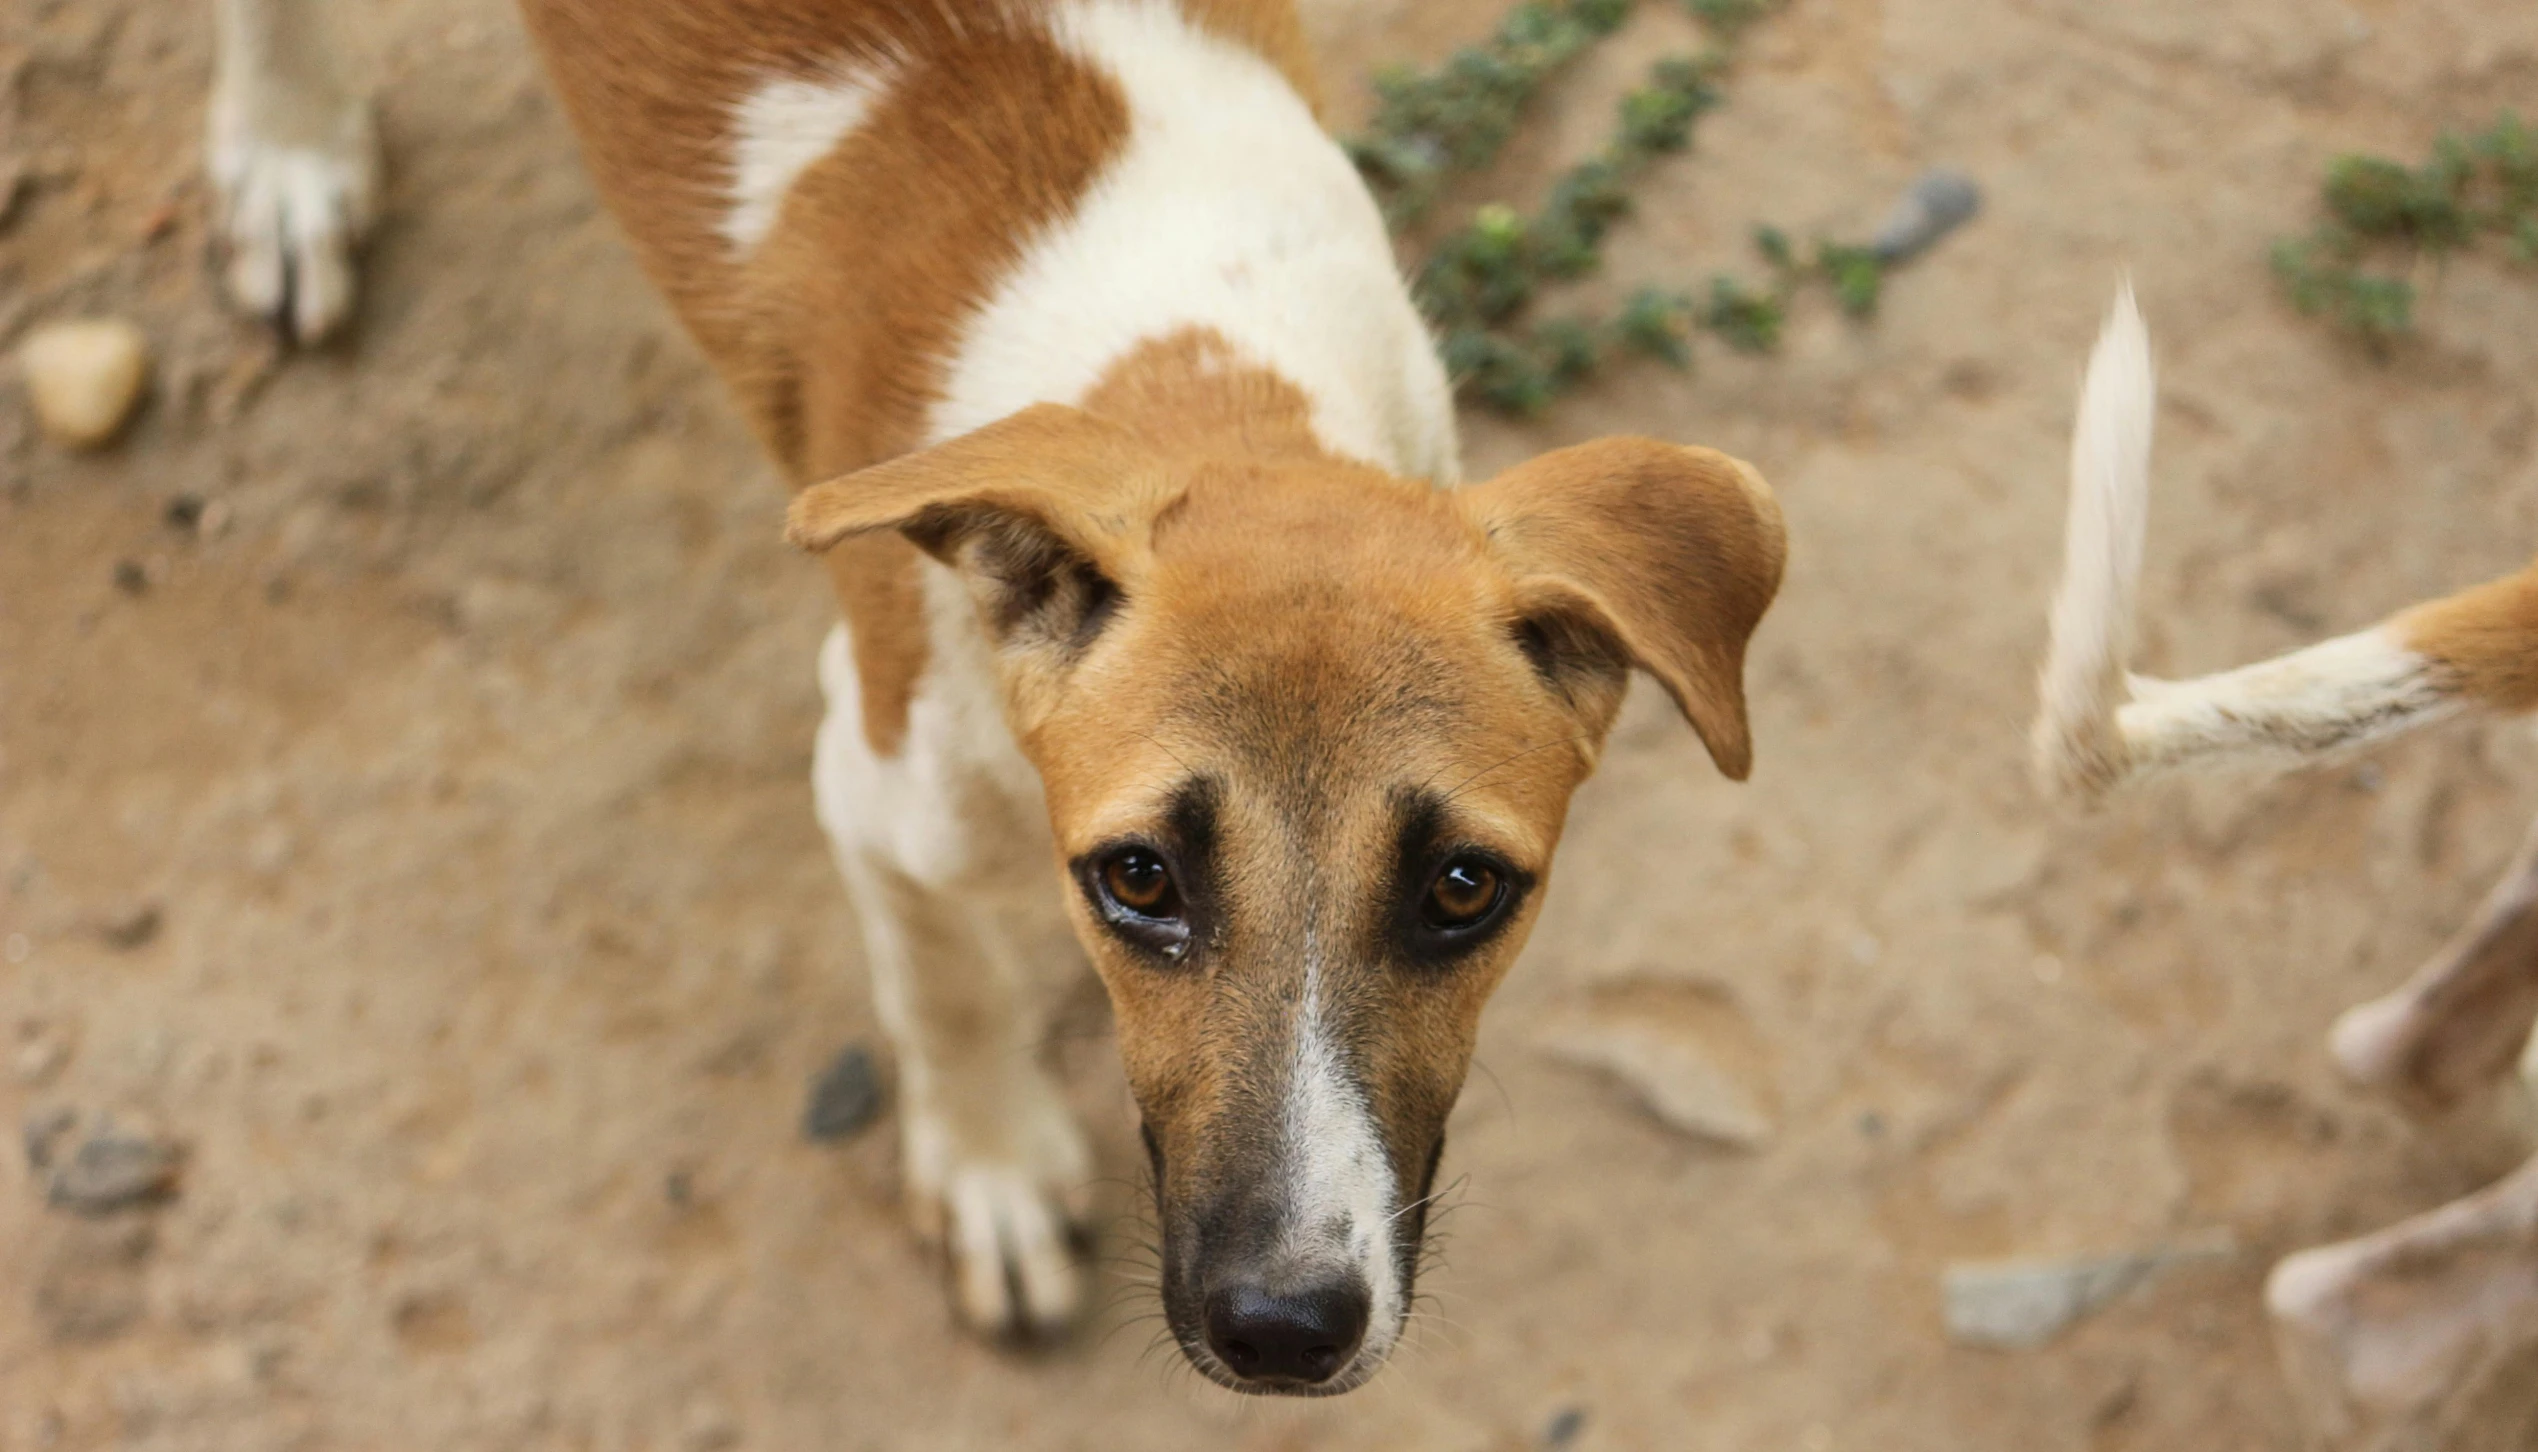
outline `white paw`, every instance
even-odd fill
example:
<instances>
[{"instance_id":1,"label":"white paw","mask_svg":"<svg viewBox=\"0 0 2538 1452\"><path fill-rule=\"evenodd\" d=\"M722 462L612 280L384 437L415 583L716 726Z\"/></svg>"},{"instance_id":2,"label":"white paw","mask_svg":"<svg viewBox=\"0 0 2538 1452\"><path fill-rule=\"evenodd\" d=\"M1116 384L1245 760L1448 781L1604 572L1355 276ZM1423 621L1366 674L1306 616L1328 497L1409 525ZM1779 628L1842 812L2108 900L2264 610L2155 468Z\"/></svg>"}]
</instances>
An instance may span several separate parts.
<instances>
[{"instance_id":1,"label":"white paw","mask_svg":"<svg viewBox=\"0 0 2538 1452\"><path fill-rule=\"evenodd\" d=\"M220 202L219 230L227 250L224 284L240 309L278 324L300 342L316 342L329 334L350 316L358 288L353 254L375 218L381 167L369 107L360 100L276 106L268 95L261 106L227 96L214 101L209 168ZM292 126L259 119L259 113L312 117L311 123Z\"/></svg>"},{"instance_id":2,"label":"white paw","mask_svg":"<svg viewBox=\"0 0 2538 1452\"><path fill-rule=\"evenodd\" d=\"M959 1137L997 1142L995 1153L963 1149L941 1115L911 1113L907 1122L911 1207L924 1233L939 1232L950 1263L952 1300L963 1322L984 1335L1012 1338L1046 1337L1061 1332L1081 1318L1089 1281L1079 1245L1090 1159L1080 1132L1053 1094L1032 1094L1005 1101L1018 1108L988 1134Z\"/></svg>"},{"instance_id":3,"label":"white paw","mask_svg":"<svg viewBox=\"0 0 2538 1452\"><path fill-rule=\"evenodd\" d=\"M1045 1337L1065 1330L1081 1316L1086 1296L1086 1271L1077 1252L1071 1225L1058 1197L1026 1175L1005 1168L974 1166L957 1171L946 1196L945 1237L951 1262L953 1303L964 1321L981 1334L1004 1337Z\"/></svg>"}]
</instances>

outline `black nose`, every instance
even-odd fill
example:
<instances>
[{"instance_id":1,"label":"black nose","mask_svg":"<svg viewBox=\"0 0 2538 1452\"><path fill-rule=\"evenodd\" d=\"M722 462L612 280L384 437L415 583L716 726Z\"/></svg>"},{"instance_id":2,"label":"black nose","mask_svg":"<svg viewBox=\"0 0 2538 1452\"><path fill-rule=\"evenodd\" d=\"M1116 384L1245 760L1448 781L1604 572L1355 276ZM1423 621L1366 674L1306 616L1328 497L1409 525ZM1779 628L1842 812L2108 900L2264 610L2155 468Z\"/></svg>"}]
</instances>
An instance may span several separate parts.
<instances>
[{"instance_id":1,"label":"black nose","mask_svg":"<svg viewBox=\"0 0 2538 1452\"><path fill-rule=\"evenodd\" d=\"M1352 1277L1274 1293L1257 1284L1236 1284L1216 1289L1206 1301L1205 1329L1208 1346L1225 1366L1246 1381L1313 1384L1325 1381L1349 1361L1361 1342L1369 1315L1368 1295Z\"/></svg>"}]
</instances>

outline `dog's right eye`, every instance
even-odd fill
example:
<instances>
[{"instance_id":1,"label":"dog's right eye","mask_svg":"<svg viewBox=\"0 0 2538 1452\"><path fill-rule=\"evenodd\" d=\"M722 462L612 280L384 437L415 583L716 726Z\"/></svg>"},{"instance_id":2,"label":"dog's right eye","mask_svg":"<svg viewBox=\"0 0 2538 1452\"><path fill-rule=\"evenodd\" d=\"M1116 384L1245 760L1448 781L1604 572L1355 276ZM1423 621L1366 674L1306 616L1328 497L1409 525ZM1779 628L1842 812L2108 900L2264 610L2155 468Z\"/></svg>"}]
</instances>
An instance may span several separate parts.
<instances>
[{"instance_id":1,"label":"dog's right eye","mask_svg":"<svg viewBox=\"0 0 2538 1452\"><path fill-rule=\"evenodd\" d=\"M1168 868L1156 854L1141 848L1130 848L1114 854L1103 863L1100 876L1105 894L1118 906L1143 918L1168 919L1179 916L1180 897Z\"/></svg>"}]
</instances>

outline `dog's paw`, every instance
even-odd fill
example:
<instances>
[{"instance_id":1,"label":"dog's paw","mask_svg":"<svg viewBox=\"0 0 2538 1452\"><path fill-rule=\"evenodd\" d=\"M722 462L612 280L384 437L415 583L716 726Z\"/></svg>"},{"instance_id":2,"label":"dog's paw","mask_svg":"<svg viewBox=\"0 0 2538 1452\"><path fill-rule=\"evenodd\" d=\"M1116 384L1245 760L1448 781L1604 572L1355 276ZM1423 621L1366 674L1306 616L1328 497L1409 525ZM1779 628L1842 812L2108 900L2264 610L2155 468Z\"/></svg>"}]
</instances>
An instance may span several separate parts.
<instances>
[{"instance_id":1,"label":"dog's paw","mask_svg":"<svg viewBox=\"0 0 2538 1452\"><path fill-rule=\"evenodd\" d=\"M2513 1015L2484 1004L2461 1006L2426 1002L2427 995L2411 984L2397 992L2349 1009L2336 1020L2329 1037L2330 1055L2348 1081L2383 1094L2415 1114L2430 1116L2445 1113L2508 1077L2530 1039Z\"/></svg>"},{"instance_id":2,"label":"dog's paw","mask_svg":"<svg viewBox=\"0 0 2538 1452\"><path fill-rule=\"evenodd\" d=\"M355 252L375 218L380 178L379 151L369 105L359 100L297 99L288 105L266 96L216 99L209 146L210 173L219 201L218 231L226 253L224 285L236 307L272 322L301 343L320 341L350 317L357 291ZM275 115L305 118L299 125L277 123Z\"/></svg>"},{"instance_id":3,"label":"dog's paw","mask_svg":"<svg viewBox=\"0 0 2538 1452\"><path fill-rule=\"evenodd\" d=\"M1080 1131L1051 1089L1008 1100L1013 1112L991 1134L955 1135L939 1117L913 1113L908 1122L911 1210L922 1234L938 1235L949 1260L950 1291L956 1313L973 1330L994 1338L1026 1340L1051 1337L1074 1325L1085 1309L1089 1278L1081 1246L1090 1158ZM970 1147L983 1141L997 1146L986 1153Z\"/></svg>"},{"instance_id":4,"label":"dog's paw","mask_svg":"<svg viewBox=\"0 0 2538 1452\"><path fill-rule=\"evenodd\" d=\"M2264 1296L2290 1386L2312 1427L2329 1446L2460 1445L2427 1430L2451 1424L2490 1391L2492 1378L2506 1368L2527 1366L2538 1345L2538 1246L2528 1227L2538 1223L2538 1160L2487 1190L2361 1239L2299 1252L2278 1263L2268 1279Z\"/></svg>"},{"instance_id":5,"label":"dog's paw","mask_svg":"<svg viewBox=\"0 0 2538 1452\"><path fill-rule=\"evenodd\" d=\"M979 1165L956 1171L944 1197L943 1233L951 1268L953 1304L964 1322L980 1334L1003 1339L1032 1340L1055 1336L1075 1324L1084 1310L1088 1279L1072 1217L1065 1210L1063 1198L1017 1170Z\"/></svg>"}]
</instances>

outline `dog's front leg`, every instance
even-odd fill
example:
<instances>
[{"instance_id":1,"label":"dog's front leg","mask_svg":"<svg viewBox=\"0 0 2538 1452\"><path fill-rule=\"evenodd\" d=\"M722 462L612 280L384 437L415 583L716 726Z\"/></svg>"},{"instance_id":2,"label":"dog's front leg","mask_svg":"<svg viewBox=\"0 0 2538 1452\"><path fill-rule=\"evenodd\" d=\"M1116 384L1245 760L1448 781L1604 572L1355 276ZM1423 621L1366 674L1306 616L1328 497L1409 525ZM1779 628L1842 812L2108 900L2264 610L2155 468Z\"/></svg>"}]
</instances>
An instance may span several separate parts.
<instances>
[{"instance_id":1,"label":"dog's front leg","mask_svg":"<svg viewBox=\"0 0 2538 1452\"><path fill-rule=\"evenodd\" d=\"M879 1014L899 1054L900 1115L908 1207L922 1235L941 1235L951 1261L955 1305L969 1325L991 1335L1047 1334L1075 1320L1083 1306L1085 1277L1070 1233L1082 1214L1090 1161L1084 1136L1041 1060L1047 1029L1045 976L1035 960L1051 948L1072 960L1064 935L1031 931L1035 921L1058 927L1044 821L1017 817L975 763L962 760L960 741L912 737L894 757L877 755L866 740L845 628L839 627L824 646L819 667L829 707L817 741L815 784L819 813L860 916Z\"/></svg>"},{"instance_id":2,"label":"dog's front leg","mask_svg":"<svg viewBox=\"0 0 2538 1452\"><path fill-rule=\"evenodd\" d=\"M220 200L219 228L229 252L224 281L237 306L283 327L303 342L320 339L340 325L351 311L356 288L352 253L374 219L381 171L371 105L346 79L318 0L219 0L216 72L208 125L208 167Z\"/></svg>"}]
</instances>

